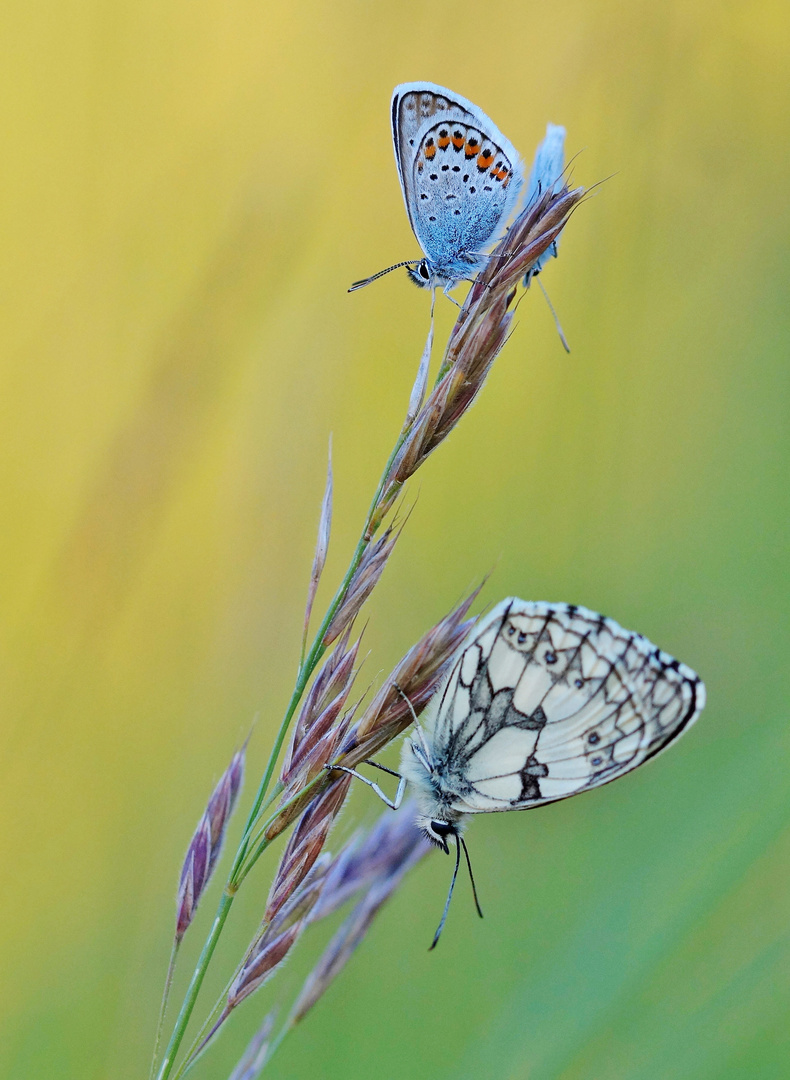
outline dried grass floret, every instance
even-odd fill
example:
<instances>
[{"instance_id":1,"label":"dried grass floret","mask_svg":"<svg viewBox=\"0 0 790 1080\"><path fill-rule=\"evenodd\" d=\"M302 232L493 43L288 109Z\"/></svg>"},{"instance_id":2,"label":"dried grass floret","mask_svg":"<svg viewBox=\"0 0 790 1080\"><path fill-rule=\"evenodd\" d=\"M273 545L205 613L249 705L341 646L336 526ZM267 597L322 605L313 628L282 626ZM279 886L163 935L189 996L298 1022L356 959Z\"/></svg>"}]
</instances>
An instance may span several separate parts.
<instances>
[{"instance_id":1,"label":"dried grass floret","mask_svg":"<svg viewBox=\"0 0 790 1080\"><path fill-rule=\"evenodd\" d=\"M262 1024L251 1040L233 1072L228 1080L257 1080L264 1068L269 1052L271 1036L276 1018L276 1012L272 1011L267 1015Z\"/></svg>"},{"instance_id":2,"label":"dried grass floret","mask_svg":"<svg viewBox=\"0 0 790 1080\"><path fill-rule=\"evenodd\" d=\"M275 1013L270 1013L251 1041L230 1080L255 1080L261 1073L284 1036L308 1013L342 970L367 933L377 913L400 884L406 873L434 848L415 825L416 805L410 800L397 812L385 811L371 829L358 831L334 859L324 852L301 888L275 918L262 937L250 948L246 997L273 973L272 963L279 964L307 925L328 917L355 896L363 895L332 939L302 987L288 1019L276 1038L271 1039ZM215 1030L234 1006L227 1007ZM243 972L236 981L240 984L244 981Z\"/></svg>"},{"instance_id":3,"label":"dried grass floret","mask_svg":"<svg viewBox=\"0 0 790 1080\"><path fill-rule=\"evenodd\" d=\"M389 505L405 483L448 435L477 397L495 360L511 331L512 305L516 295L516 287L527 271L553 243L584 194L583 188L571 190L564 186L557 194L550 190L521 213L489 257L486 267L474 281L450 336L437 384L416 416L392 463L381 494L381 502Z\"/></svg>"},{"instance_id":4,"label":"dried grass floret","mask_svg":"<svg viewBox=\"0 0 790 1080\"><path fill-rule=\"evenodd\" d=\"M332 652L307 693L295 723L288 749L285 755L281 772L281 781L287 798L310 781L326 759L316 765L314 761L318 744L323 742L327 753L331 753L339 734L338 718L345 707L357 673L355 666L359 648L359 640L349 647L348 630Z\"/></svg>"},{"instance_id":5,"label":"dried grass floret","mask_svg":"<svg viewBox=\"0 0 790 1080\"><path fill-rule=\"evenodd\" d=\"M465 618L479 591L479 587L422 637L406 654L393 670L359 720L352 728L335 763L351 768L378 752L407 728L413 719L413 711L419 713L429 701L442 681L457 650L467 635L475 620Z\"/></svg>"},{"instance_id":6,"label":"dried grass floret","mask_svg":"<svg viewBox=\"0 0 790 1080\"><path fill-rule=\"evenodd\" d=\"M320 854L333 823L343 804L349 789L351 777L346 774L335 774L337 778L331 782L327 789L312 799L290 837L283 855L268 898L265 916L267 922L273 918L302 882Z\"/></svg>"}]
</instances>

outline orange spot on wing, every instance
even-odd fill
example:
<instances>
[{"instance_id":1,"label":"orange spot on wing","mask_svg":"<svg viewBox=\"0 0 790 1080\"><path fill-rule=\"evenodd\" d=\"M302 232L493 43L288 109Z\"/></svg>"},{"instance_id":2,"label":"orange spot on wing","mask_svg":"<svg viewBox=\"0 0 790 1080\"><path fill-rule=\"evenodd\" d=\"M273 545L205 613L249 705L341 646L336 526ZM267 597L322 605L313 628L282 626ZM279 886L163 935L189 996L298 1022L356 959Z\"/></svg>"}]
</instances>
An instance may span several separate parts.
<instances>
[{"instance_id":1,"label":"orange spot on wing","mask_svg":"<svg viewBox=\"0 0 790 1080\"><path fill-rule=\"evenodd\" d=\"M460 150L464 143L464 136L460 132L453 135L452 141L455 148Z\"/></svg>"},{"instance_id":2,"label":"orange spot on wing","mask_svg":"<svg viewBox=\"0 0 790 1080\"><path fill-rule=\"evenodd\" d=\"M493 155L490 150L483 151L478 157L477 162L478 168L483 169L487 169L491 162Z\"/></svg>"},{"instance_id":3,"label":"orange spot on wing","mask_svg":"<svg viewBox=\"0 0 790 1080\"><path fill-rule=\"evenodd\" d=\"M436 148L434 144L430 146L426 146L425 151L425 157L429 159L429 160L433 159L436 153Z\"/></svg>"},{"instance_id":4,"label":"orange spot on wing","mask_svg":"<svg viewBox=\"0 0 790 1080\"><path fill-rule=\"evenodd\" d=\"M449 145L451 141L449 135L447 136L438 138L438 145L440 149L446 149Z\"/></svg>"},{"instance_id":5,"label":"orange spot on wing","mask_svg":"<svg viewBox=\"0 0 790 1080\"><path fill-rule=\"evenodd\" d=\"M465 146L465 154L466 158L471 158L477 155L479 151L480 145L478 142L472 141L468 141Z\"/></svg>"}]
</instances>

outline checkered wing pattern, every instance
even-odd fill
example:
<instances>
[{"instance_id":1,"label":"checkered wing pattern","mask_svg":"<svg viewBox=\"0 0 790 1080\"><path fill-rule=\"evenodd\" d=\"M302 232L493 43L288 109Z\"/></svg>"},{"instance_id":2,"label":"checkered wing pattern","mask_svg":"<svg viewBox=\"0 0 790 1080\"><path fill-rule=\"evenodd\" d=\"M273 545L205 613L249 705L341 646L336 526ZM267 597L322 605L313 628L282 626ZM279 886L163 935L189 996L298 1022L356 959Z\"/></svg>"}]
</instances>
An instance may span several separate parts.
<instances>
[{"instance_id":1,"label":"checkered wing pattern","mask_svg":"<svg viewBox=\"0 0 790 1080\"><path fill-rule=\"evenodd\" d=\"M705 686L694 672L637 633L626 630L611 619L575 605L529 602L509 598L494 609L473 631L456 662L426 725L425 737L435 779L455 812L468 813L527 808L567 797L614 780L660 753L695 721L705 703Z\"/></svg>"}]
</instances>

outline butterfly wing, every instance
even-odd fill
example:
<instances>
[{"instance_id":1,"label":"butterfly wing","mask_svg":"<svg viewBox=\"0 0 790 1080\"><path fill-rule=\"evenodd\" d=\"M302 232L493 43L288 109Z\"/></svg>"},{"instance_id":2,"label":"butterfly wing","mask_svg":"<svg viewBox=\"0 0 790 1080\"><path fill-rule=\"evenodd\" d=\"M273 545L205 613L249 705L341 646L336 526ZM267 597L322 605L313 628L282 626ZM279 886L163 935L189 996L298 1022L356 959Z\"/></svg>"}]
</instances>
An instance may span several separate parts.
<instances>
[{"instance_id":1,"label":"butterfly wing","mask_svg":"<svg viewBox=\"0 0 790 1080\"><path fill-rule=\"evenodd\" d=\"M406 207L413 230L415 229L412 213L414 198L412 167L418 151L417 134L426 123L439 117L468 124L474 123L474 115L461 103L465 100L435 84L426 82L400 84L394 89L391 107L393 142L397 168Z\"/></svg>"},{"instance_id":2,"label":"butterfly wing","mask_svg":"<svg viewBox=\"0 0 790 1080\"><path fill-rule=\"evenodd\" d=\"M623 629L615 621L574 605L523 602L513 598L498 605L476 629L459 655L441 696L428 738L443 781L455 793L454 809L461 813L522 809L565 798L616 779L660 752L692 724L705 704L704 686L695 673L638 634Z\"/></svg>"},{"instance_id":3,"label":"butterfly wing","mask_svg":"<svg viewBox=\"0 0 790 1080\"><path fill-rule=\"evenodd\" d=\"M525 199L525 206L529 206L536 202L548 189L556 194L560 192L565 182L564 173L564 145L566 132L564 127L549 122L544 140L538 146L529 177ZM559 236L535 262L525 276L524 283L527 288L532 278L537 275L552 257L557 257Z\"/></svg>"},{"instance_id":4,"label":"butterfly wing","mask_svg":"<svg viewBox=\"0 0 790 1080\"><path fill-rule=\"evenodd\" d=\"M426 256L440 268L451 268L455 262L477 264L479 253L501 229L515 205L523 179L523 167L513 146L475 105L459 95L429 82L403 84L395 89L392 101L393 142L399 177L410 223Z\"/></svg>"}]
</instances>

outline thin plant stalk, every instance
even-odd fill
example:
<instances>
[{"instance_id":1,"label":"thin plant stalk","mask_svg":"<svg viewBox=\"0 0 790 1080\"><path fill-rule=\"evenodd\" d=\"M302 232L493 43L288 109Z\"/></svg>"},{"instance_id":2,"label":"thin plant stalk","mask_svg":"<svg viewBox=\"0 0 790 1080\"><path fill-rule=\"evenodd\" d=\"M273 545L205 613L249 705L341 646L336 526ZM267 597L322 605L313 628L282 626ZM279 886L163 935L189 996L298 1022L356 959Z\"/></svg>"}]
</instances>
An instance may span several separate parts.
<instances>
[{"instance_id":1,"label":"thin plant stalk","mask_svg":"<svg viewBox=\"0 0 790 1080\"><path fill-rule=\"evenodd\" d=\"M172 945L158 1017L154 1049L149 1074L149 1080L152 1080L156 1068L167 1006L172 985L176 962L180 945L180 938L175 938Z\"/></svg>"},{"instance_id":2,"label":"thin plant stalk","mask_svg":"<svg viewBox=\"0 0 790 1080\"><path fill-rule=\"evenodd\" d=\"M158 1075L158 1080L166 1080L171 1074L175 1058L182 1041L206 972L233 902L235 896L225 890L222 895L211 929L202 950L191 979Z\"/></svg>"},{"instance_id":3,"label":"thin plant stalk","mask_svg":"<svg viewBox=\"0 0 790 1080\"><path fill-rule=\"evenodd\" d=\"M203 1024L195 1036L181 1063L172 1076L172 1080L180 1080L192 1067L197 1061L200 1055L198 1052L201 1048L207 1035L221 1013L229 991L242 966L240 962L233 974L223 989Z\"/></svg>"}]
</instances>

